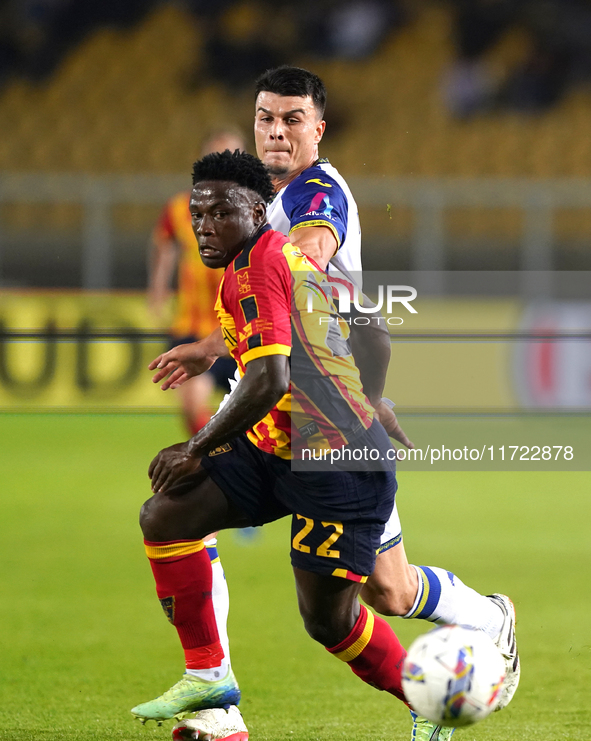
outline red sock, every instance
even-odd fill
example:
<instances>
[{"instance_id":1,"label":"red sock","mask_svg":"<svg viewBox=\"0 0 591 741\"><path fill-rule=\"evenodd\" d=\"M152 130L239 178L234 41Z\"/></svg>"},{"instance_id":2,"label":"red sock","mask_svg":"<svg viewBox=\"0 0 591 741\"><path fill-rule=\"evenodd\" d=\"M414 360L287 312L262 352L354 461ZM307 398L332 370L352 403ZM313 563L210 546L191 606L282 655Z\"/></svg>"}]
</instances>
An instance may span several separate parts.
<instances>
[{"instance_id":1,"label":"red sock","mask_svg":"<svg viewBox=\"0 0 591 741\"><path fill-rule=\"evenodd\" d=\"M212 600L212 571L209 557L202 540L183 540L167 542L154 542L144 541L147 555L150 561L156 584L157 595L169 620L176 628L185 653L186 669L205 669L219 666L224 656L218 634Z\"/></svg>"},{"instance_id":2,"label":"red sock","mask_svg":"<svg viewBox=\"0 0 591 741\"><path fill-rule=\"evenodd\" d=\"M338 645L327 650L341 660L348 663L354 673L364 681L380 690L385 690L406 703L401 684L403 662L406 652L388 623L362 606L360 606L360 615L350 635Z\"/></svg>"}]
</instances>

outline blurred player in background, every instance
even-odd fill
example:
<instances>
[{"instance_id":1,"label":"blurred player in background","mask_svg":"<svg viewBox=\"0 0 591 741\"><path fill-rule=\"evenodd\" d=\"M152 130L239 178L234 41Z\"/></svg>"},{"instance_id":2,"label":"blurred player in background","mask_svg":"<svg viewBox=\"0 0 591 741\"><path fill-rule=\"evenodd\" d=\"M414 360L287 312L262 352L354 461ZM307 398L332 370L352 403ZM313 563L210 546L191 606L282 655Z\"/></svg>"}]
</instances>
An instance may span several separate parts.
<instances>
[{"instance_id":1,"label":"blurred player in background","mask_svg":"<svg viewBox=\"0 0 591 741\"><path fill-rule=\"evenodd\" d=\"M209 335L218 325L213 309L217 288L224 270L209 270L203 264L199 254L197 241L192 229L189 208L190 191L183 191L172 197L166 205L151 235L152 248L149 271L148 302L152 314L158 322L162 321L167 303L171 295L173 279L176 271L178 286L174 320L170 329L171 338L170 347L196 341ZM229 358L220 358L207 372L190 380L179 389L183 413L189 432L193 435L209 421L211 415L210 398L215 385L224 391L229 391L228 380L235 372L235 362ZM213 152L245 150L245 140L239 132L228 129L221 129L212 133L205 141L201 150L201 157Z\"/></svg>"},{"instance_id":2,"label":"blurred player in background","mask_svg":"<svg viewBox=\"0 0 591 741\"><path fill-rule=\"evenodd\" d=\"M325 130L324 111L327 92L321 79L306 70L292 67L279 67L262 75L256 83L255 138L257 153L271 175L276 194L266 211L272 228L289 236L291 242L330 274L337 270L359 281L361 266L361 236L357 206L345 180L327 160L318 158L318 146ZM382 615L424 619L434 623L461 624L483 630L495 641L505 659L507 674L500 707L509 703L517 687L520 670L514 631L514 607L505 595L483 596L463 583L457 576L440 567L409 565L403 543L396 504L382 536L374 571L362 589L361 597ZM158 369L153 381L158 382L171 375L161 388L177 387L207 369L216 356L221 334L217 332L200 343L179 347L155 359L149 368ZM441 727L413 714L412 741L448 741L455 729ZM390 409L383 402L376 407L381 422L391 437L408 446L412 446ZM364 366L389 361L389 347L387 359L378 359L374 354L355 357L363 376ZM220 635L226 635L225 625L219 624Z\"/></svg>"}]
</instances>

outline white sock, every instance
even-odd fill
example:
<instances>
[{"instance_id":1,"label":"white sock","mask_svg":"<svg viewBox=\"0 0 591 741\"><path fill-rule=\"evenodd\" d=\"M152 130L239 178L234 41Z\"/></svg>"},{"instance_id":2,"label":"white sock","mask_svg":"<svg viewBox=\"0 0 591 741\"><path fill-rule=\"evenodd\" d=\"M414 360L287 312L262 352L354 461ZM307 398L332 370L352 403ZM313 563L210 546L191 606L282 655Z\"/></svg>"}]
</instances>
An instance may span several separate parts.
<instances>
[{"instance_id":1,"label":"white sock","mask_svg":"<svg viewBox=\"0 0 591 741\"><path fill-rule=\"evenodd\" d=\"M212 563L212 596L216 622L220 642L224 651L225 659L229 667L231 662L230 660L229 641L227 629L227 621L229 609L229 593L224 571L221 562L217 561L216 563Z\"/></svg>"},{"instance_id":2,"label":"white sock","mask_svg":"<svg viewBox=\"0 0 591 741\"><path fill-rule=\"evenodd\" d=\"M223 678L227 675L230 668L229 645L227 630L227 620L229 608L229 594L222 565L217 552L217 539L214 538L204 542L211 561L212 571L212 599L220 643L224 651L224 658L219 666L205 669L187 669L186 673L206 681L215 681Z\"/></svg>"},{"instance_id":3,"label":"white sock","mask_svg":"<svg viewBox=\"0 0 591 741\"><path fill-rule=\"evenodd\" d=\"M186 669L185 673L192 675L206 681L214 681L222 679L227 675L230 668L229 664L224 657L220 666L206 669Z\"/></svg>"},{"instance_id":4,"label":"white sock","mask_svg":"<svg viewBox=\"0 0 591 741\"><path fill-rule=\"evenodd\" d=\"M440 624L457 624L482 630L494 639L499 635L504 617L502 611L496 603L467 586L453 573L438 567L413 566L418 575L419 587L415 603L404 618L419 618Z\"/></svg>"},{"instance_id":5,"label":"white sock","mask_svg":"<svg viewBox=\"0 0 591 741\"><path fill-rule=\"evenodd\" d=\"M224 651L224 657L228 667L231 665L227 624L229 609L229 593L224 571L217 550L217 539L213 538L204 542L211 560L212 572L212 598L217 628L220 642Z\"/></svg>"}]
</instances>

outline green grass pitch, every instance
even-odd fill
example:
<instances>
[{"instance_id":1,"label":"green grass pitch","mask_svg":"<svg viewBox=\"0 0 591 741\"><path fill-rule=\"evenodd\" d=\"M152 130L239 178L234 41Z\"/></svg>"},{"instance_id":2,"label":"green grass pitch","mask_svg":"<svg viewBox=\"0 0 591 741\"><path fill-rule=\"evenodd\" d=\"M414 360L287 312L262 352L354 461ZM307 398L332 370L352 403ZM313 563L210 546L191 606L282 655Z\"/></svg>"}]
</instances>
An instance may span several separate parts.
<instances>
[{"instance_id":1,"label":"green grass pitch","mask_svg":"<svg viewBox=\"0 0 591 741\"><path fill-rule=\"evenodd\" d=\"M2 488L0 523L2 557L0 615L0 738L8 741L169 740L171 727L142 726L132 720L129 707L160 694L180 677L183 659L174 632L157 602L137 523L138 507L149 494L146 466L160 448L184 437L177 419L171 416L125 415L4 415L0 417ZM511 706L478 726L456 732L457 741L550 741L591 739L591 639L589 635L591 558L589 473L406 473L401 469L398 499L409 559L418 564L445 566L481 592L501 591L513 596L518 612L518 633L523 669L521 686ZM242 709L253 741L365 739L388 741L411 738L408 711L393 698L366 685L305 635L297 611L289 559L288 522L271 525L250 541L231 532L220 536L220 549L231 592L230 628L234 667L243 691ZM393 619L392 624L405 645L428 627L425 623Z\"/></svg>"}]
</instances>

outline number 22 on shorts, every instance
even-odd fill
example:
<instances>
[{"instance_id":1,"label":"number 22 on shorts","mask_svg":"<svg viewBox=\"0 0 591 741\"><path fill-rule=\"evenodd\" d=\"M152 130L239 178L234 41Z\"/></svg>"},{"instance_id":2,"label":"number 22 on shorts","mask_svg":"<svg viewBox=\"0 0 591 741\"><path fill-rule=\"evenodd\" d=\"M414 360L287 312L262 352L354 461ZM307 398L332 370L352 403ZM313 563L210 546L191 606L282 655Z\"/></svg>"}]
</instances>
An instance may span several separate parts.
<instances>
[{"instance_id":1,"label":"number 22 on shorts","mask_svg":"<svg viewBox=\"0 0 591 741\"><path fill-rule=\"evenodd\" d=\"M320 522L322 528L334 528L334 530L324 542L317 547L316 551L316 555L321 557L334 558L340 558L340 551L335 549L330 548L338 539L343 533L343 524L340 522ZM301 542L312 530L315 524L315 520L297 514L296 517L304 521L304 525L300 531L293 539L292 544L294 549L304 553L310 553L310 547Z\"/></svg>"}]
</instances>

